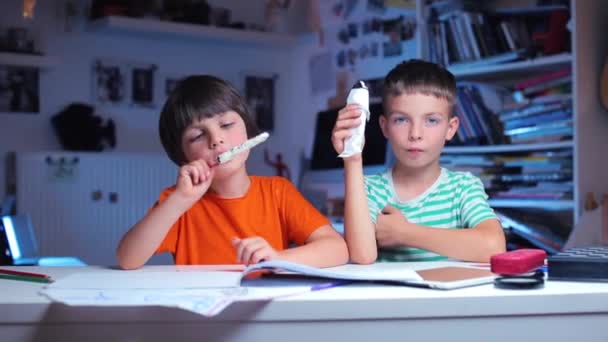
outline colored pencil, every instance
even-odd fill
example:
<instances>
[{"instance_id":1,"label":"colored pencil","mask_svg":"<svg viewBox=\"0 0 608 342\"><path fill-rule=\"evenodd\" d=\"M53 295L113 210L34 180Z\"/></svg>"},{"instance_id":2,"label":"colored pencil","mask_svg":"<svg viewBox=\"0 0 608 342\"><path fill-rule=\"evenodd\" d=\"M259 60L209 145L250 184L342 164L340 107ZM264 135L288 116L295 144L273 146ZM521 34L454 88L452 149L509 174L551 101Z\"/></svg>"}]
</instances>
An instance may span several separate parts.
<instances>
[{"instance_id":1,"label":"colored pencil","mask_svg":"<svg viewBox=\"0 0 608 342\"><path fill-rule=\"evenodd\" d=\"M0 274L3 274L21 276L35 277L44 278L49 278L49 276L44 274L35 273L27 272L12 270L4 269L0 269Z\"/></svg>"},{"instance_id":2,"label":"colored pencil","mask_svg":"<svg viewBox=\"0 0 608 342\"><path fill-rule=\"evenodd\" d=\"M16 275L0 274L0 279L12 280L21 281L31 282L42 283L51 283L53 280L49 278L37 277L24 276L20 275Z\"/></svg>"}]
</instances>

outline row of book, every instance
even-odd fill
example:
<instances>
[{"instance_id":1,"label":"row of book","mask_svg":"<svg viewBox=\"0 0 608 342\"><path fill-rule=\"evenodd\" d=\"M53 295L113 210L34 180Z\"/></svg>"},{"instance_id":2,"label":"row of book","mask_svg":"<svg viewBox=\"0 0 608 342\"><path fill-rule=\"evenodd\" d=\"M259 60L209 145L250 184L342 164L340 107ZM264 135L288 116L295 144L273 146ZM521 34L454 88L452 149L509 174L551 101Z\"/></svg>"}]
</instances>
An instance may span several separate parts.
<instances>
[{"instance_id":1,"label":"row of book","mask_svg":"<svg viewBox=\"0 0 608 342\"><path fill-rule=\"evenodd\" d=\"M563 75L552 72L555 78L536 84L534 79L546 79L547 75L543 74L516 84L510 96L512 102L501 105L501 110L495 112L489 109L485 102L480 89L480 84L465 82L457 84L457 99L454 113L459 117L460 123L456 136L449 144L456 145L502 144L519 143L533 143L561 141L571 139L573 135L573 119L572 115L571 76L568 69L568 73Z\"/></svg>"},{"instance_id":2,"label":"row of book","mask_svg":"<svg viewBox=\"0 0 608 342\"><path fill-rule=\"evenodd\" d=\"M432 61L455 68L477 66L508 62L539 55L548 55L570 50L566 25L569 19L569 8L562 6L542 6L504 10L489 9L485 7L486 2L477 2L453 0L435 1L431 6L428 24L429 57Z\"/></svg>"},{"instance_id":3,"label":"row of book","mask_svg":"<svg viewBox=\"0 0 608 342\"><path fill-rule=\"evenodd\" d=\"M470 172L480 178L489 196L494 199L545 200L571 200L573 195L572 149L567 149L554 151L532 152L523 152L507 154L489 155L467 155L445 154L441 156L440 161L441 165L452 170Z\"/></svg>"}]
</instances>

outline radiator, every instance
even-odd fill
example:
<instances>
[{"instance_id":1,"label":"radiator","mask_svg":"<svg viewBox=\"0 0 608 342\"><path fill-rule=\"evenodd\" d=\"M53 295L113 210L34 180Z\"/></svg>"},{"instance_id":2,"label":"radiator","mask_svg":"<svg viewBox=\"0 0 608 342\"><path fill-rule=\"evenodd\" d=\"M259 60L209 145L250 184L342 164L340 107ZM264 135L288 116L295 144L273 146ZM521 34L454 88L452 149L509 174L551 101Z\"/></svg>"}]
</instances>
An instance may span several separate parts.
<instances>
[{"instance_id":1,"label":"radiator","mask_svg":"<svg viewBox=\"0 0 608 342\"><path fill-rule=\"evenodd\" d=\"M16 169L16 200L18 214L30 214L38 243L40 256L75 256L92 265L116 265L115 251L118 243L123 234L142 217L158 197L161 190L175 183L177 168L165 155L157 154L91 153L50 153L37 152L17 154L15 165Z\"/></svg>"}]
</instances>

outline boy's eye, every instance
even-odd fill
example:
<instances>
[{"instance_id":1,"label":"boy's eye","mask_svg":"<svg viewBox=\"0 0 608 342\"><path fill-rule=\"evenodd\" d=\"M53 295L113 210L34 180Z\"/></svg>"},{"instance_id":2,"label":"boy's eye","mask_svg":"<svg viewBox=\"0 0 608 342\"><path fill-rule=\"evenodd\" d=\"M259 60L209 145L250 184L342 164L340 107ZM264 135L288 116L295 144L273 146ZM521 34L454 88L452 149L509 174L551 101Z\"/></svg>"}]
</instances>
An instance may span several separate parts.
<instances>
[{"instance_id":1,"label":"boy's eye","mask_svg":"<svg viewBox=\"0 0 608 342\"><path fill-rule=\"evenodd\" d=\"M439 119L435 117L430 117L426 119L429 124L435 124L439 123Z\"/></svg>"},{"instance_id":2,"label":"boy's eye","mask_svg":"<svg viewBox=\"0 0 608 342\"><path fill-rule=\"evenodd\" d=\"M403 123L408 121L408 119L404 117L395 117L393 120L394 123Z\"/></svg>"},{"instance_id":3,"label":"boy's eye","mask_svg":"<svg viewBox=\"0 0 608 342\"><path fill-rule=\"evenodd\" d=\"M227 128L233 125L235 123L231 122L226 122L228 123L223 123L219 126L222 128Z\"/></svg>"},{"instance_id":4,"label":"boy's eye","mask_svg":"<svg viewBox=\"0 0 608 342\"><path fill-rule=\"evenodd\" d=\"M191 137L190 141L192 142L203 138L206 134L206 132L205 131L201 131Z\"/></svg>"}]
</instances>

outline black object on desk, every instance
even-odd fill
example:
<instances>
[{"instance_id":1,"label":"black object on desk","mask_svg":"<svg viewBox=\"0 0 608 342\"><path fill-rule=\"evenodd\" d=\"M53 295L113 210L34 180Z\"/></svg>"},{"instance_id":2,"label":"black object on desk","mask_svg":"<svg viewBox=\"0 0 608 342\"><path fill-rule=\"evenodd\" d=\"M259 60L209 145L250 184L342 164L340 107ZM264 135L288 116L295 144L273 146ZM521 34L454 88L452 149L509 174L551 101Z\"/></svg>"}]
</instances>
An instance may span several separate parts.
<instances>
[{"instance_id":1,"label":"black object on desk","mask_svg":"<svg viewBox=\"0 0 608 342\"><path fill-rule=\"evenodd\" d=\"M548 258L548 279L553 280L580 281L608 282L608 246L594 246L592 247L579 247L571 248L553 255Z\"/></svg>"}]
</instances>

